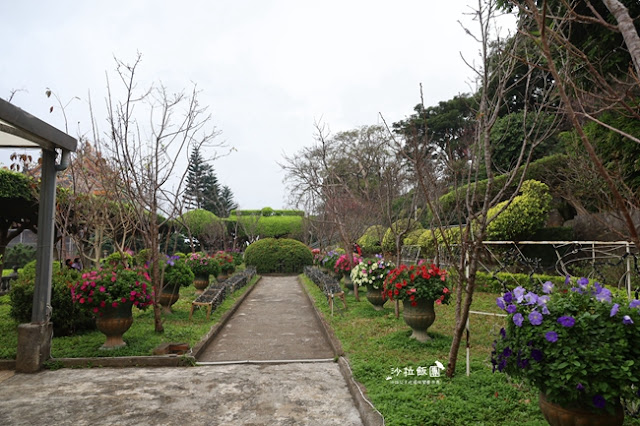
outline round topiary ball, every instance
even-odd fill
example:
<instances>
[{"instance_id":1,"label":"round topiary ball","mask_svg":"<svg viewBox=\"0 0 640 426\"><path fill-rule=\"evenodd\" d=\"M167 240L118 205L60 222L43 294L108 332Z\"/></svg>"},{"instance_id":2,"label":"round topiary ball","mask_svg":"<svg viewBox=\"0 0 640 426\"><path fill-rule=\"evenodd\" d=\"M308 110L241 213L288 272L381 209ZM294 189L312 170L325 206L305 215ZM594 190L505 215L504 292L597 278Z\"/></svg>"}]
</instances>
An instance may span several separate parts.
<instances>
[{"instance_id":1,"label":"round topiary ball","mask_svg":"<svg viewBox=\"0 0 640 426\"><path fill-rule=\"evenodd\" d=\"M311 249L299 241L292 239L285 239L266 238L257 241L248 246L245 252L245 264L248 266L255 266L258 274L271 273L302 273L304 266L312 264L313 259Z\"/></svg>"}]
</instances>

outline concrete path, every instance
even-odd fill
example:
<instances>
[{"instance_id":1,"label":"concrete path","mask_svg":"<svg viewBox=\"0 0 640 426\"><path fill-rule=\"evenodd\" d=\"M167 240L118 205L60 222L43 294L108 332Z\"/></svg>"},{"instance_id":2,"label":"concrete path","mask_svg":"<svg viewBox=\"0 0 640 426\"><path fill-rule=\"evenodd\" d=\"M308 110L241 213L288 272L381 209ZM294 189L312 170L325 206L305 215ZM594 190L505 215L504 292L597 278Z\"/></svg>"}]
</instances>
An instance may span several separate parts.
<instances>
[{"instance_id":1,"label":"concrete path","mask_svg":"<svg viewBox=\"0 0 640 426\"><path fill-rule=\"evenodd\" d=\"M0 374L0 425L287 425L363 425L351 393L337 363L331 361L303 363L205 365L188 368L119 368L64 369L33 374ZM218 336L208 347L200 361L228 361L300 359L308 360L332 358L333 354L296 277L263 277Z\"/></svg>"},{"instance_id":2,"label":"concrete path","mask_svg":"<svg viewBox=\"0 0 640 426\"><path fill-rule=\"evenodd\" d=\"M296 276L281 276L277 277L263 277L217 337L207 348L204 354L198 357L198 361L204 362L258 360L284 360L333 359L334 354L329 343L325 338L320 325L316 320L313 309Z\"/></svg>"}]
</instances>

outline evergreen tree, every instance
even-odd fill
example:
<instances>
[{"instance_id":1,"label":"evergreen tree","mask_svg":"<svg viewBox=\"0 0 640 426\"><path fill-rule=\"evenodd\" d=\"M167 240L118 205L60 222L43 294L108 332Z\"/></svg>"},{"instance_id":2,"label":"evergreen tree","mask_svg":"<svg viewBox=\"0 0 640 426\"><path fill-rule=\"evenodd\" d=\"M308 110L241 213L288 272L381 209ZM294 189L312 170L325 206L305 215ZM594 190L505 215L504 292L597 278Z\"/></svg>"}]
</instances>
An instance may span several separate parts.
<instances>
[{"instance_id":1,"label":"evergreen tree","mask_svg":"<svg viewBox=\"0 0 640 426\"><path fill-rule=\"evenodd\" d=\"M225 186L221 187L215 174L213 167L204 160L198 148L194 148L191 157L186 180L186 188L184 197L185 205L188 209L204 209L212 212L219 217L228 217L231 210L236 209L238 204L233 201L233 194L229 187Z\"/></svg>"}]
</instances>

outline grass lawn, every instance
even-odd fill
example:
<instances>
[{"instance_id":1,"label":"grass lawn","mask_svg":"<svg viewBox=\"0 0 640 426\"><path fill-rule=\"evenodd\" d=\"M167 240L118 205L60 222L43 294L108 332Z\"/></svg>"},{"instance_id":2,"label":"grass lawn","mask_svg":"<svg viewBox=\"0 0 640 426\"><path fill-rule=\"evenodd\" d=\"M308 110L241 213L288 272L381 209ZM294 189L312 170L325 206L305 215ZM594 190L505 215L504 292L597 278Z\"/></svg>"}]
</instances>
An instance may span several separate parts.
<instances>
[{"instance_id":1,"label":"grass lawn","mask_svg":"<svg viewBox=\"0 0 640 426\"><path fill-rule=\"evenodd\" d=\"M180 298L173 306L173 313L163 315L165 333L159 334L154 332L154 325L153 311L151 307L144 311L133 308L134 321L132 327L123 335L127 346L122 348L110 350L100 350L99 347L105 342L105 336L97 330L76 335L63 337L54 337L52 343L52 358L73 357L98 357L141 356L152 355L153 349L164 343L170 342L179 343L187 343L191 346L197 344L200 340L232 305L243 294L257 281L258 277L254 277L248 285L238 290L225 300L217 310L206 321L206 309L195 310L192 321L188 320L192 302L196 298L194 286L180 288ZM0 359L15 359L17 343L17 329L18 323L9 316L10 305L9 295L0 297Z\"/></svg>"},{"instance_id":2,"label":"grass lawn","mask_svg":"<svg viewBox=\"0 0 640 426\"><path fill-rule=\"evenodd\" d=\"M429 368L438 361L446 366L453 333L455 316L453 297L450 305L436 306L436 322L428 329L432 340L423 344L409 338L411 331L401 317L396 320L392 302L386 302L384 311L375 311L365 296L366 289L360 295L361 301L357 302L352 294L346 296L348 310L336 309L332 318L325 296L317 286L303 276L303 280L317 306L340 340L357 381L365 386L367 396L384 417L387 425L547 425L538 407L538 391L524 385L511 382L504 374L492 373L490 361L491 345L504 322L504 318L472 314L470 318L471 374L467 378L465 368L465 342L461 345L455 378L429 377ZM476 293L471 310L500 313L495 303L496 294ZM627 418L624 425L640 425L640 419ZM337 301L335 306L343 306Z\"/></svg>"}]
</instances>

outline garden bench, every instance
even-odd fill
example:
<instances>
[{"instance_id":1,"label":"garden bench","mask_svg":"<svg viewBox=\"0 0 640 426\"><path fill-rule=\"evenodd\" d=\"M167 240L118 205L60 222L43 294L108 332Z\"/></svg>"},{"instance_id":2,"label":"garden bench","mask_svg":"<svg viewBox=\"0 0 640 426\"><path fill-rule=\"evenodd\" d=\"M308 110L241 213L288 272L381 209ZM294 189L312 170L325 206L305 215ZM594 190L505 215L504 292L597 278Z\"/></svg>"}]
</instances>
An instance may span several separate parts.
<instances>
[{"instance_id":1,"label":"garden bench","mask_svg":"<svg viewBox=\"0 0 640 426\"><path fill-rule=\"evenodd\" d=\"M207 314L206 318L208 321L215 304L215 308L221 304L225 297L227 288L224 286L213 286L213 285L206 288L204 292L197 297L192 303L189 319L191 320L195 307L205 306L207 310Z\"/></svg>"},{"instance_id":2,"label":"garden bench","mask_svg":"<svg viewBox=\"0 0 640 426\"><path fill-rule=\"evenodd\" d=\"M335 297L339 297L342 302L345 309L347 308L344 291L339 285L338 281L316 268L306 266L303 272L320 288L321 288L326 297L332 313L333 315L334 301Z\"/></svg>"},{"instance_id":3,"label":"garden bench","mask_svg":"<svg viewBox=\"0 0 640 426\"><path fill-rule=\"evenodd\" d=\"M223 302L227 295L246 285L256 273L256 269L250 266L240 273L233 275L221 283L215 283L206 288L203 293L198 296L192 303L189 319L191 320L195 308L203 306L207 308L207 315L206 319L208 320L212 311L213 311Z\"/></svg>"}]
</instances>

